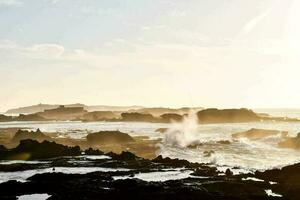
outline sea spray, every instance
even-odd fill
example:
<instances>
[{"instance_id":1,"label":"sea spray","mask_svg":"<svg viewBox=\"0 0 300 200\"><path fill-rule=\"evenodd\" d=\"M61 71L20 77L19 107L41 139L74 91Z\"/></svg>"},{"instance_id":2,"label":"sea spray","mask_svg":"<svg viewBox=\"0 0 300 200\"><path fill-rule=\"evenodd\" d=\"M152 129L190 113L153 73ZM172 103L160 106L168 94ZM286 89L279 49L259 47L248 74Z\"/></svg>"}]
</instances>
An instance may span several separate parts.
<instances>
[{"instance_id":1,"label":"sea spray","mask_svg":"<svg viewBox=\"0 0 300 200\"><path fill-rule=\"evenodd\" d=\"M184 116L183 120L181 123L175 122L171 124L170 128L166 130L165 136L163 140L163 145L168 145L181 147L181 148L190 146L191 145L197 144L200 142L197 138L198 130L198 121L196 113L192 111L190 111L188 115Z\"/></svg>"}]
</instances>

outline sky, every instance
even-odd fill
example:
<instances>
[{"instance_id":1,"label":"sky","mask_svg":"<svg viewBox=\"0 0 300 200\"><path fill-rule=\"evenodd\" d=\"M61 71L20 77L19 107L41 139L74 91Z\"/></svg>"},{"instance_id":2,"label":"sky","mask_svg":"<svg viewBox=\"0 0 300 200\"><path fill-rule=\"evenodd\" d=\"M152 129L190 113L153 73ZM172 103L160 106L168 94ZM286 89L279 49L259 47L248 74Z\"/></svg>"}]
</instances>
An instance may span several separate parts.
<instances>
[{"instance_id":1,"label":"sky","mask_svg":"<svg viewBox=\"0 0 300 200\"><path fill-rule=\"evenodd\" d=\"M300 56L300 25L300 1L292 0L143 0L0 0L0 112L10 108L42 103L84 103L90 105L133 105L179 107L184 106L197 106L227 108L231 107L266 108L300 108Z\"/></svg>"}]
</instances>

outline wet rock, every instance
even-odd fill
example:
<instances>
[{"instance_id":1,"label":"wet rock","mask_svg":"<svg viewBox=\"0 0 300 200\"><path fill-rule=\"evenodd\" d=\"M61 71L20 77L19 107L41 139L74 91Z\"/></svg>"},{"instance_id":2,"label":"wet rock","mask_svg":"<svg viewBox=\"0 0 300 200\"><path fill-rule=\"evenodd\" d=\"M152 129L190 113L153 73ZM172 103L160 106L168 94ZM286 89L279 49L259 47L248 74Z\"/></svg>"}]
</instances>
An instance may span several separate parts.
<instances>
[{"instance_id":1,"label":"wet rock","mask_svg":"<svg viewBox=\"0 0 300 200\"><path fill-rule=\"evenodd\" d=\"M300 163L288 166L281 169L277 169L267 170L264 172L256 172L254 177L258 178L263 179L267 181L277 182L279 184L273 184L271 188L273 192L277 193L282 195L288 199L293 200L299 200L300 198Z\"/></svg>"},{"instance_id":2,"label":"wet rock","mask_svg":"<svg viewBox=\"0 0 300 200\"><path fill-rule=\"evenodd\" d=\"M190 161L177 159L172 159L168 157L164 158L161 155L152 160L153 162L158 163L169 165L176 167L181 167L188 166L192 163L188 162Z\"/></svg>"},{"instance_id":3,"label":"wet rock","mask_svg":"<svg viewBox=\"0 0 300 200\"><path fill-rule=\"evenodd\" d=\"M226 169L225 174L228 178L229 177L233 176L233 172L229 169Z\"/></svg>"},{"instance_id":4,"label":"wet rock","mask_svg":"<svg viewBox=\"0 0 300 200\"><path fill-rule=\"evenodd\" d=\"M134 154L130 152L126 151L122 151L124 152L121 152L121 154L117 154L112 152L106 154L106 155L111 157L116 160L127 161L135 161L143 158L138 157Z\"/></svg>"},{"instance_id":5,"label":"wet rock","mask_svg":"<svg viewBox=\"0 0 300 200\"><path fill-rule=\"evenodd\" d=\"M104 152L100 151L102 150L95 149L97 150L90 148L88 150L87 148L84 152L85 155L104 155Z\"/></svg>"},{"instance_id":6,"label":"wet rock","mask_svg":"<svg viewBox=\"0 0 300 200\"><path fill-rule=\"evenodd\" d=\"M123 133L119 131L99 131L101 132L92 133L87 135L87 142L92 145L107 144L120 144L125 143L134 142L134 140L132 137L125 133Z\"/></svg>"},{"instance_id":7,"label":"wet rock","mask_svg":"<svg viewBox=\"0 0 300 200\"><path fill-rule=\"evenodd\" d=\"M194 172L193 171L192 175L197 176L211 177L216 176L218 175L217 168L213 167L201 166L203 167L196 168Z\"/></svg>"}]
</instances>

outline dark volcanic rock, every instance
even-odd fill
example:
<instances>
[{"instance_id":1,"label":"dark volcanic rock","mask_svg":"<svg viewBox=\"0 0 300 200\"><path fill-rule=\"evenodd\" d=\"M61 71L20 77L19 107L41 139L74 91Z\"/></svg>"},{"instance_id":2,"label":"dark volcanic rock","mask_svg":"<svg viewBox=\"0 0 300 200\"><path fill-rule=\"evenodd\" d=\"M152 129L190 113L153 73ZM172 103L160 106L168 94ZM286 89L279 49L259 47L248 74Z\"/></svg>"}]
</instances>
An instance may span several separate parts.
<instances>
[{"instance_id":1,"label":"dark volcanic rock","mask_svg":"<svg viewBox=\"0 0 300 200\"><path fill-rule=\"evenodd\" d=\"M0 152L0 157L9 152L39 152L43 154L60 155L61 157L46 160L52 162L39 167L28 166L22 169L22 165L16 166L14 170L7 169L7 171L55 167L72 167L76 166L85 167L107 167L118 168L120 167L130 169L130 171L110 171L104 172L100 171L84 174L78 174L50 173L37 174L27 179L27 182L8 181L4 183L0 183L0 199L16 199L16 196L27 194L47 193L52 196L48 199L144 199L148 200L159 199L178 199L187 200L191 199L212 200L299 200L300 194L300 163L280 169L268 170L264 172L256 172L255 174L239 175L235 175L228 169L225 174L220 175L216 168L208 166L204 164L194 163L184 160L165 158L159 156L151 161L146 159L140 158L129 152L123 152L120 154L111 153L105 154L111 157L111 159L102 159L95 161L86 161L84 157L80 156L80 151L79 147L68 147L49 142L38 143L37 141L25 140L15 149L10 149L2 148ZM160 181L147 182L136 178L138 174L155 172L156 173L162 173L176 170L185 171L189 171L193 172L190 177L178 180ZM264 190L270 189L274 192L283 195L283 197L276 197L268 196ZM84 152L88 155L102 155L101 151L89 149ZM241 179L249 176L266 180L262 181L245 180ZM78 164L74 164L74 160L83 161ZM277 184L271 184L267 181L277 182ZM33 153L34 156L38 158L38 154ZM120 176L127 179L118 179ZM75 157L62 157L64 156L77 156Z\"/></svg>"},{"instance_id":2,"label":"dark volcanic rock","mask_svg":"<svg viewBox=\"0 0 300 200\"><path fill-rule=\"evenodd\" d=\"M111 157L116 160L127 161L134 161L142 159L143 158L138 157L134 154L130 152L124 151L122 152L120 153L122 154L118 154L111 152L107 153L106 155Z\"/></svg>"},{"instance_id":3,"label":"dark volcanic rock","mask_svg":"<svg viewBox=\"0 0 300 200\"><path fill-rule=\"evenodd\" d=\"M0 152L5 151L7 151L6 147L2 145L0 145Z\"/></svg>"},{"instance_id":4,"label":"dark volcanic rock","mask_svg":"<svg viewBox=\"0 0 300 200\"><path fill-rule=\"evenodd\" d=\"M97 150L90 148L88 149L87 149L84 151L85 155L104 155L104 152L100 151L102 150L95 149Z\"/></svg>"},{"instance_id":5,"label":"dark volcanic rock","mask_svg":"<svg viewBox=\"0 0 300 200\"><path fill-rule=\"evenodd\" d=\"M132 137L125 133L123 133L119 131L99 131L101 132L92 133L87 135L87 141L88 143L93 145L104 144L119 144L131 142L134 142L134 140Z\"/></svg>"},{"instance_id":6,"label":"dark volcanic rock","mask_svg":"<svg viewBox=\"0 0 300 200\"><path fill-rule=\"evenodd\" d=\"M269 181L277 182L278 184L271 185L273 186L272 190L277 193L278 193L291 200L299 200L300 198L300 163L289 166L281 168L283 169L278 169L268 170L264 172L256 172L256 177Z\"/></svg>"},{"instance_id":7,"label":"dark volcanic rock","mask_svg":"<svg viewBox=\"0 0 300 200\"><path fill-rule=\"evenodd\" d=\"M191 165L191 163L190 162L186 160L176 159L172 159L168 157L164 158L161 155L152 160L153 162L158 163L169 165L173 166L174 167L186 167Z\"/></svg>"},{"instance_id":8,"label":"dark volcanic rock","mask_svg":"<svg viewBox=\"0 0 300 200\"><path fill-rule=\"evenodd\" d=\"M55 157L62 156L76 156L81 154L81 150L78 146L74 147L68 147L63 145L57 144L54 142L44 141L41 143L38 142L33 140L22 140L19 145L15 148L7 150L1 151L0 154L0 159L5 160L27 160L42 159Z\"/></svg>"},{"instance_id":9,"label":"dark volcanic rock","mask_svg":"<svg viewBox=\"0 0 300 200\"><path fill-rule=\"evenodd\" d=\"M35 131L31 131L23 130L19 129L15 134L13 138L12 139L13 142L19 142L20 140L24 140L29 139L36 140L40 142L44 141L45 140L51 140L51 138L40 131L40 129L37 129L36 133Z\"/></svg>"},{"instance_id":10,"label":"dark volcanic rock","mask_svg":"<svg viewBox=\"0 0 300 200\"><path fill-rule=\"evenodd\" d=\"M199 111L197 114L199 122L202 123L235 123L246 122L259 121L260 117L255 113L251 110L245 109L226 109L222 110L216 109L207 109L205 110Z\"/></svg>"}]
</instances>

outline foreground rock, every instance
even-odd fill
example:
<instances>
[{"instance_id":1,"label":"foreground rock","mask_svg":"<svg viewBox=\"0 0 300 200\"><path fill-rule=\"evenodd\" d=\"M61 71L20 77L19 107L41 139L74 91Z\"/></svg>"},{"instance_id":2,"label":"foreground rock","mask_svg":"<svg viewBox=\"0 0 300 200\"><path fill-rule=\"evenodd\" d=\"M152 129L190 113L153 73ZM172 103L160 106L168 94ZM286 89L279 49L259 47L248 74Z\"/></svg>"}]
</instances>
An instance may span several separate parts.
<instances>
[{"instance_id":1,"label":"foreground rock","mask_svg":"<svg viewBox=\"0 0 300 200\"><path fill-rule=\"evenodd\" d=\"M101 132L92 133L87 135L87 142L92 145L96 145L111 144L119 144L131 142L134 142L134 140L132 137L125 133L123 133L119 131L99 131Z\"/></svg>"},{"instance_id":2,"label":"foreground rock","mask_svg":"<svg viewBox=\"0 0 300 200\"><path fill-rule=\"evenodd\" d=\"M232 137L236 139L245 138L247 138L251 140L256 140L264 138L271 136L275 136L278 135L282 137L287 137L288 133L289 132L283 131L274 130L258 129L253 128L249 130L244 132L240 132L238 133L232 134Z\"/></svg>"},{"instance_id":3,"label":"foreground rock","mask_svg":"<svg viewBox=\"0 0 300 200\"><path fill-rule=\"evenodd\" d=\"M44 141L41 143L38 142L33 140L22 140L19 145L15 148L11 149L2 148L2 151L0 148L0 160L27 160L42 159L55 157L62 156L75 156L80 155L81 152L79 147L78 146L74 147L68 147L63 145L57 144L54 142Z\"/></svg>"},{"instance_id":4,"label":"foreground rock","mask_svg":"<svg viewBox=\"0 0 300 200\"><path fill-rule=\"evenodd\" d=\"M272 189L273 191L282 195L288 199L295 200L296 200L300 199L300 163L289 166L281 168L283 169L278 169L268 170L264 172L258 172L254 175L259 178L276 183L278 184L272 184Z\"/></svg>"},{"instance_id":5,"label":"foreground rock","mask_svg":"<svg viewBox=\"0 0 300 200\"><path fill-rule=\"evenodd\" d=\"M216 168L208 166L204 164L190 162L185 160L166 158L159 156L153 160L149 160L138 157L129 152L122 152L121 154L109 153L104 156L109 158L94 160L79 156L80 149L78 148L73 155L78 155L75 157L61 157L53 158L51 163L33 166L24 163L24 169L31 167L27 169L53 168L53 173L48 173L36 174L30 177L24 182L18 182L13 180L0 184L0 199L16 199L16 196L27 194L46 193L50 195L50 199L152 199L185 199L218 200L273 200L277 199L286 200L299 200L300 194L300 164L295 165L276 170L270 170L263 172L257 172L254 174L234 175L228 168L225 174L220 174ZM54 172L61 167L71 167L74 169L75 165L79 169L82 167L93 169L99 167L99 170L84 174L66 174ZM22 147L24 153L31 146L35 146L38 151L45 147L45 143L38 143L34 141L25 141L26 145ZM103 155L103 152L91 149L89 149L84 152L90 155ZM174 174L189 173L186 177L178 179L173 177L177 175L166 176L166 173ZM65 152L69 147L56 146L57 144L49 143L50 146L58 148L61 152ZM283 196L269 196L266 192L266 189ZM153 180L153 176L167 177L167 180L159 179L163 181ZM0 171L7 168L0 164ZM109 169L119 169L122 168L128 170L108 170ZM254 180L260 177L260 181ZM252 179L247 179L250 175ZM6 149L1 151L10 151ZM106 167L107 170L101 170ZM20 164L18 169L21 169Z\"/></svg>"}]
</instances>

